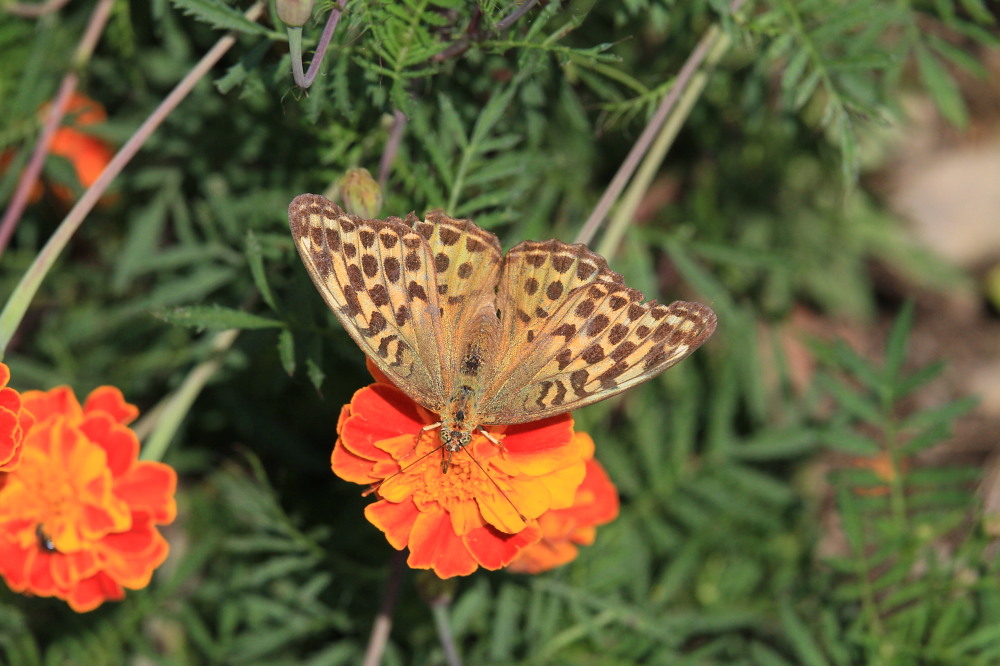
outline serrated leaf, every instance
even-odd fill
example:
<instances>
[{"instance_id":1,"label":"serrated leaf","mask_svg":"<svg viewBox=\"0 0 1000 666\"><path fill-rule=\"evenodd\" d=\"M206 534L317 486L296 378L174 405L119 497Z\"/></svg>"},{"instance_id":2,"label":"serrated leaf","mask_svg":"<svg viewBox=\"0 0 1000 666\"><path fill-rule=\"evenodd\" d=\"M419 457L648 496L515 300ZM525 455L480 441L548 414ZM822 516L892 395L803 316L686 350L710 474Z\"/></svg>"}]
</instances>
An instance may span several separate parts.
<instances>
[{"instance_id":1,"label":"serrated leaf","mask_svg":"<svg viewBox=\"0 0 1000 666\"><path fill-rule=\"evenodd\" d=\"M249 34L272 36L272 31L257 23L249 20L239 11L216 0L171 0L172 4L179 9L186 15L191 16L216 28L226 30L232 30Z\"/></svg>"},{"instance_id":2,"label":"serrated leaf","mask_svg":"<svg viewBox=\"0 0 1000 666\"><path fill-rule=\"evenodd\" d=\"M249 74L257 69L261 60L274 46L273 40L262 40L245 53L238 63L231 66L224 75L215 81L215 86L220 93L225 94L242 84L247 78Z\"/></svg>"},{"instance_id":3,"label":"serrated leaf","mask_svg":"<svg viewBox=\"0 0 1000 666\"><path fill-rule=\"evenodd\" d=\"M280 321L217 305L197 306L181 307L165 310L152 311L153 315L169 323L201 330L206 329L214 330L223 329L245 329L282 328L286 325Z\"/></svg>"}]
</instances>

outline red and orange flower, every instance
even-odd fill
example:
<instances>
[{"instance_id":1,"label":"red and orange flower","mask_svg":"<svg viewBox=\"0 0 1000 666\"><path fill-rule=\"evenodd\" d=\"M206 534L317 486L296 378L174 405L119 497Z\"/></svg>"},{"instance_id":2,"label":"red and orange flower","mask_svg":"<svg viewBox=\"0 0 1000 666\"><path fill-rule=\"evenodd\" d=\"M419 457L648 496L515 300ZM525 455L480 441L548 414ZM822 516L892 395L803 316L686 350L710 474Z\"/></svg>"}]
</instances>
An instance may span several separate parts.
<instances>
[{"instance_id":1,"label":"red and orange flower","mask_svg":"<svg viewBox=\"0 0 1000 666\"><path fill-rule=\"evenodd\" d=\"M565 564L575 559L578 553L578 545L592 545L596 536L596 527L612 521L618 516L619 500L617 491L603 467L594 458L594 441L585 433L577 433L576 437L583 442L586 448L586 476L578 489L572 506L564 509L555 509L545 513L538 520L542 533L542 539L521 551L508 567L508 570L520 573L537 574Z\"/></svg>"},{"instance_id":2,"label":"red and orange flower","mask_svg":"<svg viewBox=\"0 0 1000 666\"><path fill-rule=\"evenodd\" d=\"M89 188L98 178L114 155L108 142L80 129L90 125L101 124L107 121L107 114L100 103L80 93L74 92L68 101L66 111L70 123L59 128L54 135L50 148L51 153L65 158L72 163L80 184L84 189ZM58 198L67 203L72 202L74 197L70 188L63 184L52 183L51 187ZM46 114L49 110L43 107L42 114Z\"/></svg>"},{"instance_id":3,"label":"red and orange flower","mask_svg":"<svg viewBox=\"0 0 1000 666\"><path fill-rule=\"evenodd\" d=\"M572 507L587 470L586 459L593 454L593 444L588 436L575 434L569 414L530 423L487 429L500 443L499 447L477 431L468 447L452 455L447 473L442 473L441 460L449 454L442 449L437 429L421 430L439 420L438 415L423 409L369 365L377 382L358 391L341 413L337 429L339 437L331 458L333 472L345 480L374 487L379 499L365 509L367 519L384 532L390 544L398 550L409 548L408 566L432 570L441 578L470 574L480 567L493 570L506 566L544 536L545 515Z\"/></svg>"},{"instance_id":4,"label":"red and orange flower","mask_svg":"<svg viewBox=\"0 0 1000 666\"><path fill-rule=\"evenodd\" d=\"M139 415L136 407L125 402L118 388L105 386L92 392L82 407L69 387L60 387L47 392L31 391L23 393L23 406L36 420L24 440L21 464L6 476L6 482L0 490L0 574L14 591L63 599L77 612L90 611L106 601L124 598L124 588L139 589L149 584L152 573L167 557L168 544L155 526L169 523L175 518L176 473L163 463L137 461L139 446L135 433L126 426Z\"/></svg>"},{"instance_id":5,"label":"red and orange flower","mask_svg":"<svg viewBox=\"0 0 1000 666\"><path fill-rule=\"evenodd\" d=\"M0 362L0 488L2 488L6 477L3 473L11 471L19 465L25 436L32 426L34 419L30 413L24 409L21 396L17 391L7 386L10 376L9 368L4 364Z\"/></svg>"},{"instance_id":6,"label":"red and orange flower","mask_svg":"<svg viewBox=\"0 0 1000 666\"><path fill-rule=\"evenodd\" d=\"M73 166L79 185L86 189L94 183L115 154L107 141L82 130L88 126L101 124L107 121L106 111L100 103L79 92L74 92L68 100L66 110L66 124L58 128L53 135L49 153L67 159ZM74 201L73 191L67 184L51 182L50 189L58 200L68 205ZM34 203L41 199L43 191L42 184L36 182L29 196L29 202ZM7 151L0 155L0 174L4 171L13 159L15 153ZM51 107L46 104L39 109L38 116L43 123ZM107 196L101 201L108 201Z\"/></svg>"}]
</instances>

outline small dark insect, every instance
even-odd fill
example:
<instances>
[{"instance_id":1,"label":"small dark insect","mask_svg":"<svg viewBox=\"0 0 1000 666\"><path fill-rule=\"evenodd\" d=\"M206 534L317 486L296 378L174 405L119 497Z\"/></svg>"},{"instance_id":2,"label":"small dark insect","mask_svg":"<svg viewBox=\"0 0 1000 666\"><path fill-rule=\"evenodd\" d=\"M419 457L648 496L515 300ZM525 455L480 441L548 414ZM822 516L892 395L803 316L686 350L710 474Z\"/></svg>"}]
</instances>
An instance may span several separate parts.
<instances>
[{"instance_id":1,"label":"small dark insect","mask_svg":"<svg viewBox=\"0 0 1000 666\"><path fill-rule=\"evenodd\" d=\"M36 527L35 532L37 541L40 548L44 551L50 553L57 553L58 551L50 537L46 534L43 523L39 523Z\"/></svg>"}]
</instances>

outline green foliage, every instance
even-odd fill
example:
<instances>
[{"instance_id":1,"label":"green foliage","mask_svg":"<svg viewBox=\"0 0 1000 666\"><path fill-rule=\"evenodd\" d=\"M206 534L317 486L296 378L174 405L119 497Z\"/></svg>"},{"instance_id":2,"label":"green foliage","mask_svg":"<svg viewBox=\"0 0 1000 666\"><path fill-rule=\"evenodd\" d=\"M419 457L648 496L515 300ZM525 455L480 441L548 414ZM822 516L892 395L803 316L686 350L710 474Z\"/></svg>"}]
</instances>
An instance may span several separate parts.
<instances>
[{"instance_id":1,"label":"green foliage","mask_svg":"<svg viewBox=\"0 0 1000 666\"><path fill-rule=\"evenodd\" d=\"M480 573L461 581L447 615L467 663L718 664L994 663L998 657L996 566L975 524L977 469L919 463L973 404L967 400L915 409L911 399L941 368L911 369L905 350L913 312L904 308L877 363L842 344L816 343L810 351L825 367L818 377L795 389L780 327L790 311L803 305L831 317L870 318L877 310L868 266L878 260L940 287L962 278L907 243L897 222L856 176L880 123L898 117L901 90L922 90L957 127L969 117L954 72L982 73L972 49L996 43L991 12L979 0L906 4L862 0L749 2L736 17L718 0L542 3L508 24L518 2L349 2L312 88L294 88L284 32L243 18L245 4L213 0L160 0L120 5L84 75L83 90L106 107L110 119L92 132L120 146L226 30L236 31L237 45L155 133L88 219L43 285L7 357L17 389L114 384L147 413L208 358L219 366L178 428L166 458L182 475L179 519L167 532L174 551L149 588L81 617L57 602L0 592L0 660L6 663L355 664L362 658L395 553L362 515L367 499L328 472L338 410L369 379L359 350L336 323L302 269L287 231L287 203L301 192L325 192L351 166L377 172L399 111L407 120L383 190L385 215L440 208L494 230L508 246L525 238L572 239L704 31L716 23L733 41L671 151L658 182L669 200L632 228L610 264L651 297L701 299L719 312L719 333L693 358L641 388L573 415L622 494L622 512L571 565L538 577ZM38 109L57 89L94 2L76 2L42 21L4 15L0 35L6 66L0 70L0 153L13 155L0 180L0 200L9 199L39 128ZM441 663L444 657L427 609L405 576L384 664ZM9 294L66 211L51 188L24 216L0 271L0 293ZM817 461L889 460L891 479L850 461L820 482ZM51 157L43 173L48 182L70 179L70 164ZM313 56L326 14L304 26L308 61ZM818 555L831 529L820 517L838 524L841 552ZM213 343L219 329L241 329L232 347L222 351Z\"/></svg>"}]
</instances>

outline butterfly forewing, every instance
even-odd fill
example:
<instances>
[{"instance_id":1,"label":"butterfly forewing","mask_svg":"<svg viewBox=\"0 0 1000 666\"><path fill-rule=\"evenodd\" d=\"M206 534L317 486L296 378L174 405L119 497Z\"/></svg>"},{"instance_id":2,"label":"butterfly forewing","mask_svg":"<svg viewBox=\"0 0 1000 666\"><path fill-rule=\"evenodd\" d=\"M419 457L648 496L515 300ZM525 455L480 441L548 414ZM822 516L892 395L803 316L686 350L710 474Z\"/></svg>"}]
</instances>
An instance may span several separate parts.
<instances>
[{"instance_id":1,"label":"butterfly forewing","mask_svg":"<svg viewBox=\"0 0 1000 666\"><path fill-rule=\"evenodd\" d=\"M445 394L442 361L445 352L434 265L423 237L398 218L368 221L349 215L323 197L305 194L294 199L289 208L289 221L295 244L314 283L326 302L355 341L372 361L403 390L427 408L441 410Z\"/></svg>"}]
</instances>

